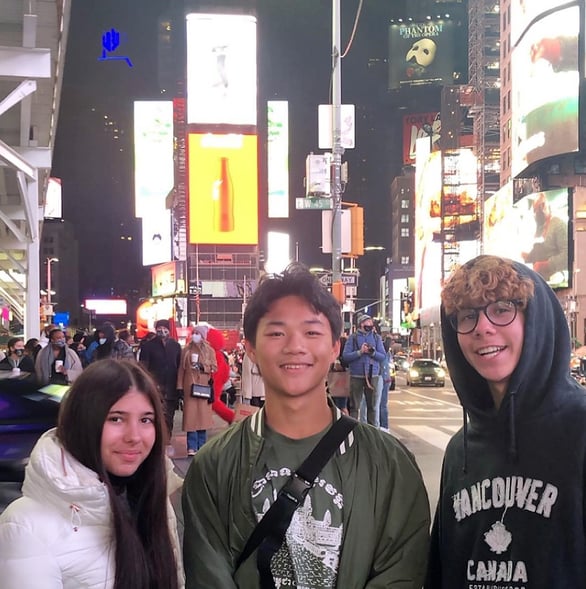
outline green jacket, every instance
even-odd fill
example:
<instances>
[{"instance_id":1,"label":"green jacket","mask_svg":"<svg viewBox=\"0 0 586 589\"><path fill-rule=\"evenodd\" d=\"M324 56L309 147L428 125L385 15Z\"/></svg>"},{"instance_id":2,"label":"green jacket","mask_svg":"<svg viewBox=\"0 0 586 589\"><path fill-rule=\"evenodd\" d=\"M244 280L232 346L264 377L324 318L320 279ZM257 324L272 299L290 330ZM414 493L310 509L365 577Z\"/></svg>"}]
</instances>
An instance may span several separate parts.
<instances>
[{"instance_id":1,"label":"green jacket","mask_svg":"<svg viewBox=\"0 0 586 589\"><path fill-rule=\"evenodd\" d=\"M344 507L343 514L344 535L336 585L340 589L421 589L425 575L430 519L428 499L421 475L413 457L394 437L360 422L338 450L333 458L343 484ZM263 444L264 414L263 409L210 441L198 452L189 469L183 486L184 538L184 562L188 589L259 589L255 552L235 573L235 564L256 524L252 508L251 489L253 469Z\"/></svg>"}]
</instances>

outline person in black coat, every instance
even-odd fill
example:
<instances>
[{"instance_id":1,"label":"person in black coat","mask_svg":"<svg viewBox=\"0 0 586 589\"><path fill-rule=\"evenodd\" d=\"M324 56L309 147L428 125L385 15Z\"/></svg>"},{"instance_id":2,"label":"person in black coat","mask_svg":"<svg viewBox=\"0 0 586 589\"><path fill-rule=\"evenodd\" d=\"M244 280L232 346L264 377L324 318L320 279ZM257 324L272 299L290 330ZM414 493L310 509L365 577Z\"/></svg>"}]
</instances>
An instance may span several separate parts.
<instances>
[{"instance_id":1,"label":"person in black coat","mask_svg":"<svg viewBox=\"0 0 586 589\"><path fill-rule=\"evenodd\" d=\"M178 407L179 397L177 390L177 375L181 357L181 346L176 340L170 337L170 324L168 320L162 319L157 321L155 325L156 337L142 344L139 357L140 362L146 367L155 380L165 403L165 414L169 435L172 436L174 415Z\"/></svg>"}]
</instances>

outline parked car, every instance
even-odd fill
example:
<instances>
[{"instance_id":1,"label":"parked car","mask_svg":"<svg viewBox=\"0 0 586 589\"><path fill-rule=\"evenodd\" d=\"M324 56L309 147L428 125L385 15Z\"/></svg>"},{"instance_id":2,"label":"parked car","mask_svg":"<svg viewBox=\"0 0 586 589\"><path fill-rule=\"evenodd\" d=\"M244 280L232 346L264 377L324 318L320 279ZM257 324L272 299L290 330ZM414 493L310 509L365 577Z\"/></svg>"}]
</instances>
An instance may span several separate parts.
<instances>
[{"instance_id":1,"label":"parked car","mask_svg":"<svg viewBox=\"0 0 586 589\"><path fill-rule=\"evenodd\" d=\"M56 425L60 401L67 390L67 386L55 385L39 386L36 382L25 378L4 378L0 377L0 482L21 482L24 477L24 470L32 449L39 437L46 431Z\"/></svg>"},{"instance_id":2,"label":"parked car","mask_svg":"<svg viewBox=\"0 0 586 589\"><path fill-rule=\"evenodd\" d=\"M406 380L407 386L425 385L438 386L443 387L445 384L445 379L446 373L445 371L438 362L432 359L415 359L412 363L406 375Z\"/></svg>"}]
</instances>

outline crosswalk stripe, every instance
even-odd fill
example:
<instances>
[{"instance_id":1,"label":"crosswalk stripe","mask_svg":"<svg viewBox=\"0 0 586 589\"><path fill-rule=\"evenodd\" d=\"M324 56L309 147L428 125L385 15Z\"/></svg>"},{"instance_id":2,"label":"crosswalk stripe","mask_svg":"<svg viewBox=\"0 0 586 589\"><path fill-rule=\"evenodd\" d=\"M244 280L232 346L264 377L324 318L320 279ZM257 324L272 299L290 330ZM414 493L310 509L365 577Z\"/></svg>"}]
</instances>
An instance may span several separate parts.
<instances>
[{"instance_id":1,"label":"crosswalk stripe","mask_svg":"<svg viewBox=\"0 0 586 589\"><path fill-rule=\"evenodd\" d=\"M401 425L400 428L413 434L420 438L427 443L434 446L443 451L444 451L448 443L452 436L442 432L437 429L428 426L410 425Z\"/></svg>"}]
</instances>

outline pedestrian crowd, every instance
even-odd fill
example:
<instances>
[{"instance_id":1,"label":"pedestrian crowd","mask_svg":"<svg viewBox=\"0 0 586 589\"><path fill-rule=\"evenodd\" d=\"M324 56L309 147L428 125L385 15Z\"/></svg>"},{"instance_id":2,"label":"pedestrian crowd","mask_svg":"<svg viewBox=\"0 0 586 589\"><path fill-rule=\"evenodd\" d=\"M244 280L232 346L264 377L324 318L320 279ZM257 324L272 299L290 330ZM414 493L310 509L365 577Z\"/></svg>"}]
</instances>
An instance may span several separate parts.
<instances>
[{"instance_id":1,"label":"pedestrian crowd","mask_svg":"<svg viewBox=\"0 0 586 589\"><path fill-rule=\"evenodd\" d=\"M586 395L569 374L570 338L564 312L556 296L539 274L521 264L492 256L479 256L455 270L442 289L441 326L448 368L463 410L463 427L449 443L443 460L440 495L432 525L428 496L415 457L384 427L389 416L379 410L391 353L365 314L359 318L356 333L341 341L342 321L339 303L303 265L293 264L280 275L264 276L248 301L243 320L244 348L231 368L223 352L221 332L206 324L195 325L184 348L171 337L169 321L158 320L154 333L135 358L116 357L113 334L102 329L88 366L80 370L62 351L63 333L47 333L49 352L36 354L45 379L62 373L72 384L61 405L58 426L39 438L27 466L22 495L0 515L0 576L3 588L216 589L338 588L343 589L558 589L586 587L586 427ZM190 466L183 481L177 476L166 452L176 409L182 403ZM236 420L229 384L231 373L241 376L241 398L252 408L247 418ZM206 435L213 410L234 424L208 441ZM348 396L341 394L333 375L346 366ZM170 498L181 492L182 537ZM12 342L6 357L23 358L26 344ZM59 358L66 373L54 368ZM363 402L366 420L359 420Z\"/></svg>"}]
</instances>

